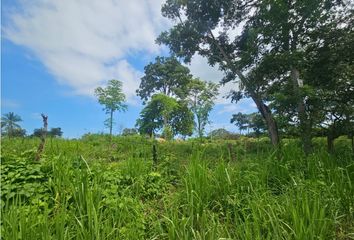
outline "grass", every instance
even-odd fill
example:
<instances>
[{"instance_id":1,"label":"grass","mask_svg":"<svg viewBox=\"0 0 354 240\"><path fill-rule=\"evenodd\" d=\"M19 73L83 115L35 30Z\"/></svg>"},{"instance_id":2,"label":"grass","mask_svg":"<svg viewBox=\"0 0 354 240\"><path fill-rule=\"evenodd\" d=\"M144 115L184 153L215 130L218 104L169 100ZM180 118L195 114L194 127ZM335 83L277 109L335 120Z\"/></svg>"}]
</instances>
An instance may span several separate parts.
<instances>
[{"instance_id":1,"label":"grass","mask_svg":"<svg viewBox=\"0 0 354 240\"><path fill-rule=\"evenodd\" d=\"M201 144L192 142L158 144L158 161L155 165L152 160L152 141L140 138L115 138L113 147L108 147L105 137L92 136L81 140L71 140L55 139L48 141L45 153L40 163L34 161L37 139L2 140L1 173L1 239L8 239L203 239L354 239L354 159L350 148L341 145L335 155L329 155L320 147L311 155L305 158L296 143L289 140L279 153L273 153L270 147L263 141L248 140L223 142L212 142Z\"/></svg>"}]
</instances>

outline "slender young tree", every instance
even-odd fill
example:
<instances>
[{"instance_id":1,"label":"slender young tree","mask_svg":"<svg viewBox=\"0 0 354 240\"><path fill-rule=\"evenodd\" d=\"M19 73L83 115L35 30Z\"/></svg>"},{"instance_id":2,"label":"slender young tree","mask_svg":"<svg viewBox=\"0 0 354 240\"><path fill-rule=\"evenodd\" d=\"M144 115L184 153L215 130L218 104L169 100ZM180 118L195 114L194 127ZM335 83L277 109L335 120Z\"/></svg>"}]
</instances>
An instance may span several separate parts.
<instances>
[{"instance_id":1,"label":"slender young tree","mask_svg":"<svg viewBox=\"0 0 354 240\"><path fill-rule=\"evenodd\" d=\"M204 133L206 124L208 124L209 120L209 115L214 105L214 102L218 93L218 85L214 83L210 82L206 82L199 79L193 79L188 85L188 89L189 93L187 99L191 110L194 114L196 119L196 130L200 139L202 138Z\"/></svg>"},{"instance_id":2,"label":"slender young tree","mask_svg":"<svg viewBox=\"0 0 354 240\"><path fill-rule=\"evenodd\" d=\"M98 102L102 105L104 105L104 109L109 116L108 121L110 135L110 139L112 138L113 120L113 115L115 111L124 111L127 109L127 105L125 103L126 99L125 95L122 91L122 82L118 80L113 79L109 81L108 82L108 86L107 84L106 88L99 87L95 89L95 94L98 98Z\"/></svg>"}]
</instances>

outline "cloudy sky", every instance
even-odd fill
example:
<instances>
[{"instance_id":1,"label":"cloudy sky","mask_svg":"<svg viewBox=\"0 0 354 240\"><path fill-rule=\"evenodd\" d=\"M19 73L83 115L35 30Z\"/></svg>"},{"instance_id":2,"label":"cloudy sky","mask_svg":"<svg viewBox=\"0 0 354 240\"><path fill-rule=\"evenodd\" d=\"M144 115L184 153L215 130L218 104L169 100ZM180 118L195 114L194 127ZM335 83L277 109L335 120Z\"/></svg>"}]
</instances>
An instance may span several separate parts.
<instances>
[{"instance_id":1,"label":"cloudy sky","mask_svg":"<svg viewBox=\"0 0 354 240\"><path fill-rule=\"evenodd\" d=\"M143 67L159 55L168 55L168 48L154 44L159 33L171 27L171 22L161 16L160 11L163 0L35 0L2 0L2 72L1 107L2 113L13 111L23 118L22 126L30 133L41 126L40 113L48 114L50 127L62 127L65 137L77 137L86 132L104 132L103 122L106 117L93 95L93 89L112 78L122 80L129 107L127 112L116 114L115 134L127 127L133 127L142 107L141 102L135 94L143 74ZM229 123L232 113L254 111L254 106L251 101L246 100L236 105L221 97L234 85L222 87L220 96L212 113L212 123L209 129L224 127L230 130L237 130ZM216 69L208 66L205 59L196 55L189 67L194 75L204 80L218 82L223 74Z\"/></svg>"}]
</instances>

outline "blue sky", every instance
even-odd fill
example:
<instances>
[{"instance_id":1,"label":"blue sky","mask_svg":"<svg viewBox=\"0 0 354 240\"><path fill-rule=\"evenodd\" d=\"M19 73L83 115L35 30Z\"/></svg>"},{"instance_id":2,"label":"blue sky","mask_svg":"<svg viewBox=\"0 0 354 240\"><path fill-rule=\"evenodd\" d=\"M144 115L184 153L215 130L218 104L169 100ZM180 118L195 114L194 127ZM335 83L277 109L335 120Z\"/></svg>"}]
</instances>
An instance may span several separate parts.
<instances>
[{"instance_id":1,"label":"blue sky","mask_svg":"<svg viewBox=\"0 0 354 240\"><path fill-rule=\"evenodd\" d=\"M136 0L127 1L73 0L50 1L46 0L3 0L2 4L1 97L1 108L2 114L12 111L21 116L24 121L20 124L31 134L34 128L41 128L40 112L48 115L49 127L61 127L65 137L78 137L87 132L107 132L103 125L106 115L93 95L93 88L104 85L108 79L120 79L123 83L123 90L127 97L128 111L124 113L116 113L114 132L119 133L124 127L133 127L142 107L141 101L135 96L135 91L139 85L144 66L157 56L169 54L166 47L155 45L155 39L161 31L167 29L172 25L160 15L161 0L150 1ZM251 112L255 110L254 104L248 99L237 104L233 104L221 97L236 85L230 84L221 88L221 94L211 115L212 124L206 130L224 127L233 131L238 130L229 123L232 114L238 112ZM205 59L196 55L189 67L194 76L210 81L218 82L223 74L216 69L208 66Z\"/></svg>"}]
</instances>

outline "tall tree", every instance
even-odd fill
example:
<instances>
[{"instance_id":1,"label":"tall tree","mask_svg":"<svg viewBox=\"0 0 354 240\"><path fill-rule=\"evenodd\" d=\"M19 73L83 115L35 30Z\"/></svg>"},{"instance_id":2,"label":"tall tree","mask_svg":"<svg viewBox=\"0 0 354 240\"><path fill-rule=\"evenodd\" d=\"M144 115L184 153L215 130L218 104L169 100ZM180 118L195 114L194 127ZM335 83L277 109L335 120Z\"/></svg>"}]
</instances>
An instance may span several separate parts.
<instances>
[{"instance_id":1,"label":"tall tree","mask_svg":"<svg viewBox=\"0 0 354 240\"><path fill-rule=\"evenodd\" d=\"M225 0L221 1L207 0L184 1L168 0L162 8L163 15L177 22L173 28L168 31L162 33L157 40L159 43L163 43L169 46L171 51L178 56L189 62L194 54L199 54L207 58L210 65L219 64L220 69L226 73L223 83L235 80L237 77L240 81L238 85L239 89L244 90L241 95L239 91L232 93L232 99L237 101L244 96L251 97L254 101L267 124L271 140L274 145L278 145L279 141L279 136L277 126L271 111L267 105L259 82L247 74L252 64L246 64L247 59L252 49L252 45L247 46L247 51L240 50L238 46L242 40L239 36L231 38L230 36L234 35L235 28L239 27L240 23L248 20L247 17L258 1L241 1Z\"/></svg>"},{"instance_id":2,"label":"tall tree","mask_svg":"<svg viewBox=\"0 0 354 240\"><path fill-rule=\"evenodd\" d=\"M13 112L9 112L9 113L4 114L2 118L1 119L1 128L5 130L5 134L9 137L13 137L16 130L21 129L21 126L17 123L22 121L21 117Z\"/></svg>"},{"instance_id":3,"label":"tall tree","mask_svg":"<svg viewBox=\"0 0 354 240\"><path fill-rule=\"evenodd\" d=\"M108 80L108 84L106 88L99 87L95 89L95 94L98 98L98 100L101 105L104 105L104 109L109 116L109 121L110 140L112 136L113 122L113 115L115 111L124 111L127 109L127 105L125 103L126 99L125 95L122 91L122 82L118 80L113 79L109 81Z\"/></svg>"},{"instance_id":4,"label":"tall tree","mask_svg":"<svg viewBox=\"0 0 354 240\"><path fill-rule=\"evenodd\" d=\"M158 93L162 93L170 97L175 97L179 99L184 99L186 95L187 91L187 85L190 81L192 77L188 68L184 66L174 57L156 57L155 62L149 64L145 66L144 71L145 75L141 78L141 82L138 90L136 91L138 96L140 96L144 103L151 98L151 96Z\"/></svg>"},{"instance_id":5,"label":"tall tree","mask_svg":"<svg viewBox=\"0 0 354 240\"><path fill-rule=\"evenodd\" d=\"M210 82L205 82L199 79L193 79L188 85L189 93L187 99L192 112L194 113L196 120L196 129L200 139L202 138L204 133L206 124L208 124L209 120L209 114L212 109L214 105L214 102L218 93L218 85L214 83Z\"/></svg>"}]
</instances>

